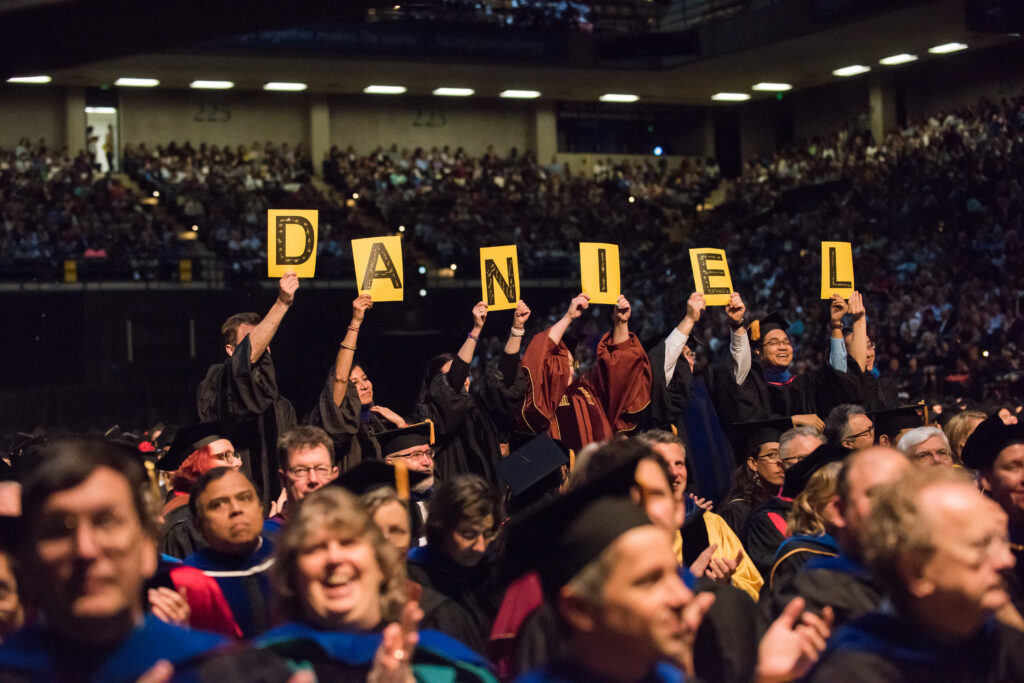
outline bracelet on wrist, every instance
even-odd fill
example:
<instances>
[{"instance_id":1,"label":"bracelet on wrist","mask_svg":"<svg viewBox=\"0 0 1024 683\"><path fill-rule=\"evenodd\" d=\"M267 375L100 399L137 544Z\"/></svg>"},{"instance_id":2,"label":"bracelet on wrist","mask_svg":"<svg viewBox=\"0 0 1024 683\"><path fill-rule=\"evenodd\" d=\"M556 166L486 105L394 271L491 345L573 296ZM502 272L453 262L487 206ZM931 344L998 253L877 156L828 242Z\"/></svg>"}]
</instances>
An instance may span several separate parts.
<instances>
[{"instance_id":1,"label":"bracelet on wrist","mask_svg":"<svg viewBox=\"0 0 1024 683\"><path fill-rule=\"evenodd\" d=\"M345 349L347 350L356 351L357 347L356 345L348 345L343 342L341 342L340 346Z\"/></svg>"},{"instance_id":2,"label":"bracelet on wrist","mask_svg":"<svg viewBox=\"0 0 1024 683\"><path fill-rule=\"evenodd\" d=\"M471 339L475 341L479 341L479 338L471 333L467 333L467 338Z\"/></svg>"},{"instance_id":3,"label":"bracelet on wrist","mask_svg":"<svg viewBox=\"0 0 1024 683\"><path fill-rule=\"evenodd\" d=\"M830 325L831 329L836 330L840 330L844 327L841 321L839 322L831 322Z\"/></svg>"},{"instance_id":4,"label":"bracelet on wrist","mask_svg":"<svg viewBox=\"0 0 1024 683\"><path fill-rule=\"evenodd\" d=\"M359 332L360 328L361 327L355 326L350 325L346 328L351 331Z\"/></svg>"},{"instance_id":5,"label":"bracelet on wrist","mask_svg":"<svg viewBox=\"0 0 1024 683\"><path fill-rule=\"evenodd\" d=\"M744 322L742 318L737 321L731 319L729 324L732 331L736 331L743 327Z\"/></svg>"},{"instance_id":6,"label":"bracelet on wrist","mask_svg":"<svg viewBox=\"0 0 1024 683\"><path fill-rule=\"evenodd\" d=\"M511 336L518 337L523 337L525 333L525 329L521 328L511 327L510 332Z\"/></svg>"}]
</instances>

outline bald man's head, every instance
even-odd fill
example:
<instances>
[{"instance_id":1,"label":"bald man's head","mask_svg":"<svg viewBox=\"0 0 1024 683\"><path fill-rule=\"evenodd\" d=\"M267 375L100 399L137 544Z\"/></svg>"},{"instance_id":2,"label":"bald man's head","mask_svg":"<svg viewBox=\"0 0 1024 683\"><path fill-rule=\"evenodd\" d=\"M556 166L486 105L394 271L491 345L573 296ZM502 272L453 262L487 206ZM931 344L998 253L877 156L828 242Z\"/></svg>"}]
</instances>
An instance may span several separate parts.
<instances>
[{"instance_id":1,"label":"bald man's head","mask_svg":"<svg viewBox=\"0 0 1024 683\"><path fill-rule=\"evenodd\" d=\"M860 556L860 535L871 508L873 492L880 486L899 480L911 469L911 464L899 450L884 446L874 446L854 453L847 457L840 473L837 487L839 542L844 551L855 558Z\"/></svg>"}]
</instances>

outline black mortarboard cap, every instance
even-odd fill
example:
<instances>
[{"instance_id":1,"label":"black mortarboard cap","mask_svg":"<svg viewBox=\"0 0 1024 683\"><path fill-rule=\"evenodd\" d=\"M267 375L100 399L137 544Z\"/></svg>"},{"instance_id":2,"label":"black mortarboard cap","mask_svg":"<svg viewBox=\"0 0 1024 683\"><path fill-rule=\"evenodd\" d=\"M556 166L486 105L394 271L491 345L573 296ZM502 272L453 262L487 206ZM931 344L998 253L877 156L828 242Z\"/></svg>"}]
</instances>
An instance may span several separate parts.
<instances>
[{"instance_id":1,"label":"black mortarboard cap","mask_svg":"<svg viewBox=\"0 0 1024 683\"><path fill-rule=\"evenodd\" d=\"M556 441L545 433L534 437L524 444L520 446L498 464L499 474L508 485L513 495L519 495L548 475L569 462L568 455Z\"/></svg>"},{"instance_id":2,"label":"black mortarboard cap","mask_svg":"<svg viewBox=\"0 0 1024 683\"><path fill-rule=\"evenodd\" d=\"M231 439L237 425L232 421L213 421L186 426L177 431L168 451L157 460L156 467L161 470L175 472L193 452L220 439Z\"/></svg>"},{"instance_id":3,"label":"black mortarboard cap","mask_svg":"<svg viewBox=\"0 0 1024 683\"><path fill-rule=\"evenodd\" d=\"M381 447L381 457L386 457L399 451L418 446L433 446L434 438L433 423L428 420L423 422L415 424L402 428L382 432L375 435Z\"/></svg>"},{"instance_id":4,"label":"black mortarboard cap","mask_svg":"<svg viewBox=\"0 0 1024 683\"><path fill-rule=\"evenodd\" d=\"M912 429L923 425L923 419L921 413L924 407L917 405L908 405L895 408L877 411L869 415L874 425L876 437L885 434L889 439L890 443L895 443L900 432L907 429Z\"/></svg>"},{"instance_id":5,"label":"black mortarboard cap","mask_svg":"<svg viewBox=\"0 0 1024 683\"><path fill-rule=\"evenodd\" d=\"M807 485L814 473L830 463L844 460L847 455L853 451L838 444L823 443L805 458L788 469L785 473L785 480L782 491L782 497L795 498Z\"/></svg>"},{"instance_id":6,"label":"black mortarboard cap","mask_svg":"<svg viewBox=\"0 0 1024 683\"><path fill-rule=\"evenodd\" d=\"M356 495L363 495L378 488L389 487L401 492L408 488L412 488L427 478L427 474L404 468L407 475L407 482L403 484L398 473L399 467L376 460L364 460L339 476L332 483L343 487Z\"/></svg>"},{"instance_id":7,"label":"black mortarboard cap","mask_svg":"<svg viewBox=\"0 0 1024 683\"><path fill-rule=\"evenodd\" d=\"M1024 443L1024 424L1005 425L997 413L981 422L966 441L961 453L961 459L966 467L976 470L984 470L989 468L995 461L1001 451L1008 446L1015 443Z\"/></svg>"},{"instance_id":8,"label":"black mortarboard cap","mask_svg":"<svg viewBox=\"0 0 1024 683\"><path fill-rule=\"evenodd\" d=\"M765 336L768 332L778 329L785 331L789 330L789 324L783 316L779 313L773 312L758 320L752 322L748 327L748 333L751 344L758 348L762 343Z\"/></svg>"},{"instance_id":9,"label":"black mortarboard cap","mask_svg":"<svg viewBox=\"0 0 1024 683\"><path fill-rule=\"evenodd\" d=\"M778 442L782 433L793 427L792 419L787 417L739 423L735 423L733 427L742 446L741 454L744 459L748 457L751 452L756 450L762 444L772 442Z\"/></svg>"}]
</instances>

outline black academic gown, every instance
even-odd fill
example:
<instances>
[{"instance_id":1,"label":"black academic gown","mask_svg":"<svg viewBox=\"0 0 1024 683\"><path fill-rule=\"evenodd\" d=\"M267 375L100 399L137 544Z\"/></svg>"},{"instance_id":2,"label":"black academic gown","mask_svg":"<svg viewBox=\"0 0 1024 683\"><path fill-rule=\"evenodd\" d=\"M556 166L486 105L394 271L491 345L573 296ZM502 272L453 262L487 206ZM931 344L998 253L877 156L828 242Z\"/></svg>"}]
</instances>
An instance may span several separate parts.
<instances>
[{"instance_id":1,"label":"black academic gown","mask_svg":"<svg viewBox=\"0 0 1024 683\"><path fill-rule=\"evenodd\" d=\"M408 578L425 587L437 591L463 608L473 620L474 627L485 637L489 634L494 620L500 607L504 592L497 582L497 557L488 552L475 567L463 567L428 545L411 549L407 557Z\"/></svg>"},{"instance_id":2,"label":"black academic gown","mask_svg":"<svg viewBox=\"0 0 1024 683\"><path fill-rule=\"evenodd\" d=\"M753 508L745 521L742 533L738 535L753 563L762 577L768 576L773 565L776 552L787 536L787 524L786 517L792 505L792 500L775 497Z\"/></svg>"},{"instance_id":3,"label":"black academic gown","mask_svg":"<svg viewBox=\"0 0 1024 683\"><path fill-rule=\"evenodd\" d=\"M831 606L835 615L834 628L838 628L854 619L877 609L882 599L881 591L866 569L844 555L811 561L789 581L778 585L767 598L762 597L760 604L768 621L774 621L794 597L804 597L807 609L819 614L825 606Z\"/></svg>"},{"instance_id":4,"label":"black academic gown","mask_svg":"<svg viewBox=\"0 0 1024 683\"><path fill-rule=\"evenodd\" d=\"M939 642L926 635L919 626L898 615L890 613L872 613L859 618L838 631L817 665L806 679L812 683L875 683L888 681L962 683L1004 683L1024 681L1024 633L1000 623L993 618L986 622L975 636L960 643Z\"/></svg>"},{"instance_id":5,"label":"black academic gown","mask_svg":"<svg viewBox=\"0 0 1024 683\"><path fill-rule=\"evenodd\" d=\"M440 593L428 587L420 586L419 606L424 615L420 622L420 629L431 629L445 634L466 645L478 653L486 656L486 635L478 631L472 618L464 608Z\"/></svg>"},{"instance_id":6,"label":"black academic gown","mask_svg":"<svg viewBox=\"0 0 1024 683\"><path fill-rule=\"evenodd\" d=\"M396 427L387 423L374 413L363 409L354 382L347 382L345 395L340 405L334 403L333 395L334 385L334 373L332 368L327 377L319 399L309 418L310 424L323 428L334 442L336 459L340 472L346 472L365 460L379 460L381 456L381 449L375 435Z\"/></svg>"},{"instance_id":7,"label":"black academic gown","mask_svg":"<svg viewBox=\"0 0 1024 683\"><path fill-rule=\"evenodd\" d=\"M856 403L871 412L895 408L901 405L894 385L889 379L875 377L872 373L862 371L856 360L851 357L848 360L847 374L852 378L856 385Z\"/></svg>"},{"instance_id":8,"label":"black academic gown","mask_svg":"<svg viewBox=\"0 0 1024 683\"><path fill-rule=\"evenodd\" d=\"M787 538L777 549L771 570L766 577L762 595L769 593L775 585L784 585L793 579L811 560L826 557L835 557L840 553L836 540L828 534L820 535L800 535Z\"/></svg>"},{"instance_id":9,"label":"black academic gown","mask_svg":"<svg viewBox=\"0 0 1024 683\"><path fill-rule=\"evenodd\" d=\"M266 509L280 494L276 446L278 437L296 425L296 415L292 404L279 393L274 366L269 350L264 352L254 363L250 361L251 350L250 339L247 335L238 345L233 354L220 363L210 367L197 392L197 408L200 421L205 422L234 419L239 421L232 442L236 449L247 453L243 460Z\"/></svg>"},{"instance_id":10,"label":"black academic gown","mask_svg":"<svg viewBox=\"0 0 1024 683\"><path fill-rule=\"evenodd\" d=\"M167 513L162 529L158 549L162 553L175 558L183 560L199 549L207 546L207 544L192 522L191 510L188 505L183 505Z\"/></svg>"},{"instance_id":11,"label":"black academic gown","mask_svg":"<svg viewBox=\"0 0 1024 683\"><path fill-rule=\"evenodd\" d=\"M463 474L477 474L495 486L500 486L496 468L501 456L498 430L485 407L474 395L463 388L471 366L455 356L447 374L439 373L433 377L415 412L415 421L432 420L435 432L435 476L441 481Z\"/></svg>"},{"instance_id":12,"label":"black academic gown","mask_svg":"<svg viewBox=\"0 0 1024 683\"><path fill-rule=\"evenodd\" d=\"M699 680L720 683L747 683L752 680L757 661L757 646L767 627L759 613L756 605L746 592L731 585L723 585L706 577L696 581L695 592L711 592L715 594L715 601L704 617L697 632L694 648L694 667Z\"/></svg>"}]
</instances>

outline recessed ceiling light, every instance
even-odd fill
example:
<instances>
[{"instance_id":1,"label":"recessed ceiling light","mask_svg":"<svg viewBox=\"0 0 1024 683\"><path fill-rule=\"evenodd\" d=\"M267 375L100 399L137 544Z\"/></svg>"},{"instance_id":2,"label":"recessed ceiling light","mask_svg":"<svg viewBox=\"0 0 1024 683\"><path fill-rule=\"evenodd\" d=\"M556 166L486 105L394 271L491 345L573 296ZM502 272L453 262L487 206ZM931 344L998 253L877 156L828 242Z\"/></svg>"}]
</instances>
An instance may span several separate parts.
<instances>
[{"instance_id":1,"label":"recessed ceiling light","mask_svg":"<svg viewBox=\"0 0 1024 683\"><path fill-rule=\"evenodd\" d=\"M880 64L888 66L899 65L919 60L918 56L906 53L896 54L879 60Z\"/></svg>"},{"instance_id":2,"label":"recessed ceiling light","mask_svg":"<svg viewBox=\"0 0 1024 683\"><path fill-rule=\"evenodd\" d=\"M263 87L264 90L273 91L290 91L294 92L306 90L308 86L304 83L290 82L268 82Z\"/></svg>"},{"instance_id":3,"label":"recessed ceiling light","mask_svg":"<svg viewBox=\"0 0 1024 683\"><path fill-rule=\"evenodd\" d=\"M196 80L190 83L190 87L196 89L230 89L234 87L234 83L231 81L217 80Z\"/></svg>"},{"instance_id":4,"label":"recessed ceiling light","mask_svg":"<svg viewBox=\"0 0 1024 683\"><path fill-rule=\"evenodd\" d=\"M85 107L84 109L85 113L96 114L116 114L118 110L114 107L104 106L99 106L97 107Z\"/></svg>"},{"instance_id":5,"label":"recessed ceiling light","mask_svg":"<svg viewBox=\"0 0 1024 683\"><path fill-rule=\"evenodd\" d=\"M388 85L370 85L363 89L363 92L367 94L404 94L408 89L404 86Z\"/></svg>"},{"instance_id":6,"label":"recessed ceiling light","mask_svg":"<svg viewBox=\"0 0 1024 683\"><path fill-rule=\"evenodd\" d=\"M740 93L720 92L712 95L711 99L717 101L745 101L750 99L750 95L745 93Z\"/></svg>"},{"instance_id":7,"label":"recessed ceiling light","mask_svg":"<svg viewBox=\"0 0 1024 683\"><path fill-rule=\"evenodd\" d=\"M599 100L603 102L621 102L628 103L635 102L640 98L636 95L630 94L622 94L608 93L610 94L605 94L599 97Z\"/></svg>"},{"instance_id":8,"label":"recessed ceiling light","mask_svg":"<svg viewBox=\"0 0 1024 683\"><path fill-rule=\"evenodd\" d=\"M42 75L32 76L12 77L7 79L7 82L12 83L35 84L43 84L50 83L52 79L50 76Z\"/></svg>"},{"instance_id":9,"label":"recessed ceiling light","mask_svg":"<svg viewBox=\"0 0 1024 683\"><path fill-rule=\"evenodd\" d=\"M115 82L115 86L134 87L154 87L158 85L160 80L149 78L120 77Z\"/></svg>"},{"instance_id":10,"label":"recessed ceiling light","mask_svg":"<svg viewBox=\"0 0 1024 683\"><path fill-rule=\"evenodd\" d=\"M440 87L433 90L433 94L437 96L450 96L461 97L472 96L475 92L475 90L471 88L445 87Z\"/></svg>"},{"instance_id":11,"label":"recessed ceiling light","mask_svg":"<svg viewBox=\"0 0 1024 683\"><path fill-rule=\"evenodd\" d=\"M752 90L759 91L779 92L792 90L792 85L788 83L761 82L752 86Z\"/></svg>"},{"instance_id":12,"label":"recessed ceiling light","mask_svg":"<svg viewBox=\"0 0 1024 683\"><path fill-rule=\"evenodd\" d=\"M834 76L844 77L848 77L857 75L871 71L869 67L862 65L852 65L836 69L832 72Z\"/></svg>"},{"instance_id":13,"label":"recessed ceiling light","mask_svg":"<svg viewBox=\"0 0 1024 683\"><path fill-rule=\"evenodd\" d=\"M532 99L540 97L541 93L535 90L521 90L509 89L501 92L499 96L503 98L526 99Z\"/></svg>"},{"instance_id":14,"label":"recessed ceiling light","mask_svg":"<svg viewBox=\"0 0 1024 683\"><path fill-rule=\"evenodd\" d=\"M933 54L946 54L963 50L968 48L968 44L957 42L952 42L931 47L928 51Z\"/></svg>"}]
</instances>

